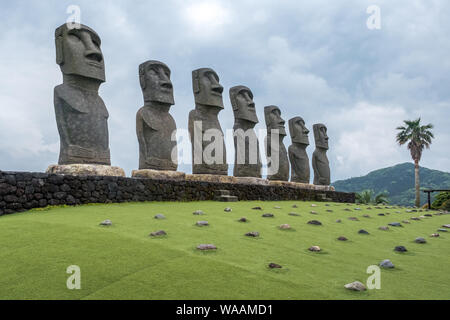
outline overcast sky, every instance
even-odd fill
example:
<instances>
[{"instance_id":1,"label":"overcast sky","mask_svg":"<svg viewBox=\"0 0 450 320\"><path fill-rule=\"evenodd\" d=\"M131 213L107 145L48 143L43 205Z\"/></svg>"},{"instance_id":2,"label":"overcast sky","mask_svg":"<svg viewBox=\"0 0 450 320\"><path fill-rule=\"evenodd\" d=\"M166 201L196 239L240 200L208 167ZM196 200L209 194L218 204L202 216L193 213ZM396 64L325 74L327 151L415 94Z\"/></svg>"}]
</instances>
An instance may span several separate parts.
<instances>
[{"instance_id":1,"label":"overcast sky","mask_svg":"<svg viewBox=\"0 0 450 320\"><path fill-rule=\"evenodd\" d=\"M53 88L63 82L61 73L55 62L54 30L68 19L67 9L70 4L81 7L81 22L95 29L102 39L102 49L105 57L107 81L101 86L100 93L110 113L109 126L112 164L124 168L128 174L138 166L138 145L135 130L135 113L144 104L138 80L138 65L147 60L161 60L171 68L176 104L171 111L179 129L187 129L188 113L194 106L191 71L201 67L211 67L218 73L225 88L224 97L225 109L219 116L223 129L231 129L234 121L228 91L231 86L245 85L252 89L260 122L256 129L265 129L263 107L269 105L279 106L286 121L295 116L302 116L311 130L314 123L324 122L328 127L330 140L329 156L333 181L363 175L373 170L411 160L406 147L397 147L395 140L396 128L406 119L422 118L424 123L434 123L436 138L430 150L424 152L421 165L450 172L450 35L450 0L414 0L270 1L263 0L215 1L143 1L99 1L18 0L0 2L0 171L45 171L48 166L58 162L59 142L53 104ZM370 30L365 23L370 15L365 11L373 3L381 8L381 29ZM314 139L311 133L309 153L314 151ZM227 149L230 160L234 151L231 147ZM181 170L189 172L189 166L183 166ZM286 137L285 144L290 146L290 138Z\"/></svg>"}]
</instances>

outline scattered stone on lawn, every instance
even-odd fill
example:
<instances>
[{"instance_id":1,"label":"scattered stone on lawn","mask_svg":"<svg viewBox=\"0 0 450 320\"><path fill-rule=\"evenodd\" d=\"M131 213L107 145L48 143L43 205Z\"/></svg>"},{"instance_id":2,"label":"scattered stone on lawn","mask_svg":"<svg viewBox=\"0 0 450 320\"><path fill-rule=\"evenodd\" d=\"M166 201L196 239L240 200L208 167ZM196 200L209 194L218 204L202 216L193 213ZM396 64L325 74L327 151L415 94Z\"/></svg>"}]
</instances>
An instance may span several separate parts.
<instances>
[{"instance_id":1,"label":"scattered stone on lawn","mask_svg":"<svg viewBox=\"0 0 450 320\"><path fill-rule=\"evenodd\" d=\"M298 206L297 205L293 205L292 208L298 208Z\"/></svg>"},{"instance_id":2,"label":"scattered stone on lawn","mask_svg":"<svg viewBox=\"0 0 450 320\"><path fill-rule=\"evenodd\" d=\"M198 210L192 213L195 215L204 215L204 212L202 210Z\"/></svg>"},{"instance_id":3,"label":"scattered stone on lawn","mask_svg":"<svg viewBox=\"0 0 450 320\"><path fill-rule=\"evenodd\" d=\"M434 237L438 237L441 235L437 233L433 233L435 234L432 234L429 236Z\"/></svg>"},{"instance_id":4,"label":"scattered stone on lawn","mask_svg":"<svg viewBox=\"0 0 450 320\"><path fill-rule=\"evenodd\" d=\"M217 247L215 245L211 244L201 244L196 248L199 250L217 250Z\"/></svg>"},{"instance_id":5,"label":"scattered stone on lawn","mask_svg":"<svg viewBox=\"0 0 450 320\"><path fill-rule=\"evenodd\" d=\"M273 218L274 216L274 214L268 213L264 214L263 213L262 217L267 218Z\"/></svg>"},{"instance_id":6,"label":"scattered stone on lawn","mask_svg":"<svg viewBox=\"0 0 450 320\"><path fill-rule=\"evenodd\" d=\"M443 228L439 229L438 228L438 232L448 232L448 230L446 229L441 229Z\"/></svg>"},{"instance_id":7,"label":"scattered stone on lawn","mask_svg":"<svg viewBox=\"0 0 450 320\"><path fill-rule=\"evenodd\" d=\"M168 234L165 231L161 230L160 231L154 232L153 232L149 235L152 237L164 236Z\"/></svg>"},{"instance_id":8,"label":"scattered stone on lawn","mask_svg":"<svg viewBox=\"0 0 450 320\"><path fill-rule=\"evenodd\" d=\"M394 223L389 223L389 226L398 227L402 227L401 223L397 222L392 222Z\"/></svg>"},{"instance_id":9,"label":"scattered stone on lawn","mask_svg":"<svg viewBox=\"0 0 450 320\"><path fill-rule=\"evenodd\" d=\"M201 227L205 226L209 226L209 222L207 221L199 221L195 224L198 226L202 226Z\"/></svg>"},{"instance_id":10,"label":"scattered stone on lawn","mask_svg":"<svg viewBox=\"0 0 450 320\"><path fill-rule=\"evenodd\" d=\"M318 213L316 211L312 211L309 213L317 215Z\"/></svg>"},{"instance_id":11,"label":"scattered stone on lawn","mask_svg":"<svg viewBox=\"0 0 450 320\"><path fill-rule=\"evenodd\" d=\"M225 208L224 211L227 212L232 212L232 209L230 208Z\"/></svg>"},{"instance_id":12,"label":"scattered stone on lawn","mask_svg":"<svg viewBox=\"0 0 450 320\"><path fill-rule=\"evenodd\" d=\"M425 244L426 242L426 240L424 238L420 237L419 237L415 239L415 242L421 244Z\"/></svg>"},{"instance_id":13,"label":"scattered stone on lawn","mask_svg":"<svg viewBox=\"0 0 450 320\"><path fill-rule=\"evenodd\" d=\"M315 204L311 204L311 207L317 207L317 205Z\"/></svg>"},{"instance_id":14,"label":"scattered stone on lawn","mask_svg":"<svg viewBox=\"0 0 450 320\"><path fill-rule=\"evenodd\" d=\"M379 216L385 216L385 214L384 213L380 213L380 214L377 215Z\"/></svg>"},{"instance_id":15,"label":"scattered stone on lawn","mask_svg":"<svg viewBox=\"0 0 450 320\"><path fill-rule=\"evenodd\" d=\"M358 281L355 281L355 282L347 284L344 287L349 290L356 291L365 291L366 289L365 285L362 283Z\"/></svg>"},{"instance_id":16,"label":"scattered stone on lawn","mask_svg":"<svg viewBox=\"0 0 450 320\"><path fill-rule=\"evenodd\" d=\"M344 211L348 211L351 212L351 209L347 208L345 208Z\"/></svg>"},{"instance_id":17,"label":"scattered stone on lawn","mask_svg":"<svg viewBox=\"0 0 450 320\"><path fill-rule=\"evenodd\" d=\"M337 239L340 241L346 241L349 239L345 238L347 237L341 236Z\"/></svg>"},{"instance_id":18,"label":"scattered stone on lawn","mask_svg":"<svg viewBox=\"0 0 450 320\"><path fill-rule=\"evenodd\" d=\"M363 229L362 229L357 232L360 234L364 234L368 235L369 233L369 232Z\"/></svg>"},{"instance_id":19,"label":"scattered stone on lawn","mask_svg":"<svg viewBox=\"0 0 450 320\"><path fill-rule=\"evenodd\" d=\"M239 222L243 222L244 223L248 222L247 218L243 217L239 220Z\"/></svg>"},{"instance_id":20,"label":"scattered stone on lawn","mask_svg":"<svg viewBox=\"0 0 450 320\"><path fill-rule=\"evenodd\" d=\"M281 269L282 267L281 265L274 263L270 263L269 266L270 269Z\"/></svg>"},{"instance_id":21,"label":"scattered stone on lawn","mask_svg":"<svg viewBox=\"0 0 450 320\"><path fill-rule=\"evenodd\" d=\"M386 268L395 268L394 264L388 259L387 259L383 261L379 264L381 266L379 267Z\"/></svg>"},{"instance_id":22,"label":"scattered stone on lawn","mask_svg":"<svg viewBox=\"0 0 450 320\"><path fill-rule=\"evenodd\" d=\"M406 224L410 224L411 223L407 220L403 220L402 223Z\"/></svg>"},{"instance_id":23,"label":"scattered stone on lawn","mask_svg":"<svg viewBox=\"0 0 450 320\"><path fill-rule=\"evenodd\" d=\"M252 210L262 210L262 208L260 207L256 207L252 208Z\"/></svg>"},{"instance_id":24,"label":"scattered stone on lawn","mask_svg":"<svg viewBox=\"0 0 450 320\"><path fill-rule=\"evenodd\" d=\"M280 229L284 230L288 230L292 228L291 227L289 224L282 224L280 227Z\"/></svg>"},{"instance_id":25,"label":"scattered stone on lawn","mask_svg":"<svg viewBox=\"0 0 450 320\"><path fill-rule=\"evenodd\" d=\"M162 214L158 214L153 218L161 220L162 220L167 218Z\"/></svg>"},{"instance_id":26,"label":"scattered stone on lawn","mask_svg":"<svg viewBox=\"0 0 450 320\"><path fill-rule=\"evenodd\" d=\"M389 230L389 227L387 226L382 226L378 228L380 229L379 230L385 231Z\"/></svg>"},{"instance_id":27,"label":"scattered stone on lawn","mask_svg":"<svg viewBox=\"0 0 450 320\"><path fill-rule=\"evenodd\" d=\"M275 206L274 209L281 209L281 207L277 206Z\"/></svg>"},{"instance_id":28,"label":"scattered stone on lawn","mask_svg":"<svg viewBox=\"0 0 450 320\"><path fill-rule=\"evenodd\" d=\"M349 217L348 219L352 221L358 221L360 220L356 217Z\"/></svg>"},{"instance_id":29,"label":"scattered stone on lawn","mask_svg":"<svg viewBox=\"0 0 450 320\"><path fill-rule=\"evenodd\" d=\"M450 228L450 224L446 224L446 225L441 226L444 228Z\"/></svg>"},{"instance_id":30,"label":"scattered stone on lawn","mask_svg":"<svg viewBox=\"0 0 450 320\"><path fill-rule=\"evenodd\" d=\"M358 207L359 208L355 208L354 210L361 211L362 209Z\"/></svg>"},{"instance_id":31,"label":"scattered stone on lawn","mask_svg":"<svg viewBox=\"0 0 450 320\"><path fill-rule=\"evenodd\" d=\"M397 211L394 213L401 214L401 212L399 211Z\"/></svg>"},{"instance_id":32,"label":"scattered stone on lawn","mask_svg":"<svg viewBox=\"0 0 450 320\"><path fill-rule=\"evenodd\" d=\"M100 223L100 225L105 226L110 226L112 225L112 221L108 219Z\"/></svg>"},{"instance_id":33,"label":"scattered stone on lawn","mask_svg":"<svg viewBox=\"0 0 450 320\"><path fill-rule=\"evenodd\" d=\"M422 219L426 219L426 217L422 215L422 216L419 217Z\"/></svg>"},{"instance_id":34,"label":"scattered stone on lawn","mask_svg":"<svg viewBox=\"0 0 450 320\"><path fill-rule=\"evenodd\" d=\"M341 223L342 221L343 220L340 219L336 220L336 223Z\"/></svg>"},{"instance_id":35,"label":"scattered stone on lawn","mask_svg":"<svg viewBox=\"0 0 450 320\"><path fill-rule=\"evenodd\" d=\"M407 252L407 249L403 246L396 246L394 249L394 251L399 252Z\"/></svg>"},{"instance_id":36,"label":"scattered stone on lawn","mask_svg":"<svg viewBox=\"0 0 450 320\"><path fill-rule=\"evenodd\" d=\"M331 213L333 212L333 210L329 209L325 211Z\"/></svg>"},{"instance_id":37,"label":"scattered stone on lawn","mask_svg":"<svg viewBox=\"0 0 450 320\"><path fill-rule=\"evenodd\" d=\"M430 214L426 214L423 216L428 217L434 217Z\"/></svg>"},{"instance_id":38,"label":"scattered stone on lawn","mask_svg":"<svg viewBox=\"0 0 450 320\"><path fill-rule=\"evenodd\" d=\"M372 208L370 207L365 208L368 210L372 210Z\"/></svg>"},{"instance_id":39,"label":"scattered stone on lawn","mask_svg":"<svg viewBox=\"0 0 450 320\"><path fill-rule=\"evenodd\" d=\"M366 214L364 214L363 217L368 218L370 218L370 215Z\"/></svg>"},{"instance_id":40,"label":"scattered stone on lawn","mask_svg":"<svg viewBox=\"0 0 450 320\"><path fill-rule=\"evenodd\" d=\"M417 217L411 217L410 219L414 221L420 221L421 219Z\"/></svg>"},{"instance_id":41,"label":"scattered stone on lawn","mask_svg":"<svg viewBox=\"0 0 450 320\"><path fill-rule=\"evenodd\" d=\"M259 237L259 232L250 232L248 233L244 234L249 237Z\"/></svg>"},{"instance_id":42,"label":"scattered stone on lawn","mask_svg":"<svg viewBox=\"0 0 450 320\"><path fill-rule=\"evenodd\" d=\"M314 225L318 225L318 226L323 224L319 221L315 220L312 220L310 221L306 224Z\"/></svg>"},{"instance_id":43,"label":"scattered stone on lawn","mask_svg":"<svg viewBox=\"0 0 450 320\"><path fill-rule=\"evenodd\" d=\"M312 252L320 252L321 250L322 249L318 246L313 246L308 249L308 250Z\"/></svg>"},{"instance_id":44,"label":"scattered stone on lawn","mask_svg":"<svg viewBox=\"0 0 450 320\"><path fill-rule=\"evenodd\" d=\"M381 209L383 208L378 206L376 207L374 208L376 209Z\"/></svg>"},{"instance_id":45,"label":"scattered stone on lawn","mask_svg":"<svg viewBox=\"0 0 450 320\"><path fill-rule=\"evenodd\" d=\"M290 216L300 216L300 214L296 213L289 213Z\"/></svg>"},{"instance_id":46,"label":"scattered stone on lawn","mask_svg":"<svg viewBox=\"0 0 450 320\"><path fill-rule=\"evenodd\" d=\"M329 207L331 205L329 204L325 204L325 206Z\"/></svg>"}]
</instances>

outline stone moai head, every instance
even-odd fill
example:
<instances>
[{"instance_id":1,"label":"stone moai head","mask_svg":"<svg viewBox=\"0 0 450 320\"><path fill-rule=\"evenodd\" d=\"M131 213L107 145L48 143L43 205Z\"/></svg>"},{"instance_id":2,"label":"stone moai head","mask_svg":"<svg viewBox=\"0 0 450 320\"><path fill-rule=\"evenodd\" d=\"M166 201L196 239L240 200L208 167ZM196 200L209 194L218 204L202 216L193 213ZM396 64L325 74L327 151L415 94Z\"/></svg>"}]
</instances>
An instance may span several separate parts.
<instances>
[{"instance_id":1,"label":"stone moai head","mask_svg":"<svg viewBox=\"0 0 450 320\"><path fill-rule=\"evenodd\" d=\"M285 121L281 117L281 113L280 109L276 106L268 106L264 109L265 113L265 117L268 134L272 130L278 129L279 131L280 136L286 136L285 125Z\"/></svg>"},{"instance_id":2,"label":"stone moai head","mask_svg":"<svg viewBox=\"0 0 450 320\"><path fill-rule=\"evenodd\" d=\"M298 143L306 145L309 145L309 139L308 135L310 131L306 128L303 118L299 117L295 117L289 120L289 128L292 141L292 143Z\"/></svg>"},{"instance_id":3,"label":"stone moai head","mask_svg":"<svg viewBox=\"0 0 450 320\"><path fill-rule=\"evenodd\" d=\"M193 81L193 90L196 104L200 104L210 106L220 107L222 109L224 108L222 95L224 88L219 84L220 79L215 71L209 68L202 68L193 71L192 75Z\"/></svg>"},{"instance_id":4,"label":"stone moai head","mask_svg":"<svg viewBox=\"0 0 450 320\"><path fill-rule=\"evenodd\" d=\"M56 62L60 67L63 74L68 75L76 75L97 80L101 82L105 82L105 68L103 55L101 49L101 40L97 33L89 27L82 25L78 28L70 28L67 23L56 29L55 34L56 56Z\"/></svg>"},{"instance_id":5,"label":"stone moai head","mask_svg":"<svg viewBox=\"0 0 450 320\"><path fill-rule=\"evenodd\" d=\"M167 104L174 105L173 85L170 79L171 72L167 65L161 62L152 60L142 63L139 67L139 78L145 102L157 102Z\"/></svg>"},{"instance_id":6,"label":"stone moai head","mask_svg":"<svg viewBox=\"0 0 450 320\"><path fill-rule=\"evenodd\" d=\"M249 88L244 86L237 86L230 89L230 99L233 109L235 119L240 119L248 121L255 124L259 123L257 116L255 107L255 103L253 101L253 94Z\"/></svg>"},{"instance_id":7,"label":"stone moai head","mask_svg":"<svg viewBox=\"0 0 450 320\"><path fill-rule=\"evenodd\" d=\"M328 150L329 146L328 142L329 138L327 135L327 127L323 124L316 124L313 126L314 132L315 142L316 148L320 148Z\"/></svg>"}]
</instances>

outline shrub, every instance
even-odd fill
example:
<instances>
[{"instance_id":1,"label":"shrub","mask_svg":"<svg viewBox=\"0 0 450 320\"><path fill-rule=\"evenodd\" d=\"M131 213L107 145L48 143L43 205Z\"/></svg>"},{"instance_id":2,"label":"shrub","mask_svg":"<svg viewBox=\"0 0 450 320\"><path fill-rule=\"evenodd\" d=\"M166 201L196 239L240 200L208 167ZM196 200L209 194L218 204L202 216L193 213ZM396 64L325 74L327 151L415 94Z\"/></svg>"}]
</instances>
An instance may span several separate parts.
<instances>
[{"instance_id":1,"label":"shrub","mask_svg":"<svg viewBox=\"0 0 450 320\"><path fill-rule=\"evenodd\" d=\"M439 208L443 210L450 211L450 200L446 200L442 205L442 206Z\"/></svg>"},{"instance_id":2,"label":"shrub","mask_svg":"<svg viewBox=\"0 0 450 320\"><path fill-rule=\"evenodd\" d=\"M436 197L433 203L432 204L432 208L435 209L440 209L443 204L448 200L450 200L450 192L440 192Z\"/></svg>"}]
</instances>

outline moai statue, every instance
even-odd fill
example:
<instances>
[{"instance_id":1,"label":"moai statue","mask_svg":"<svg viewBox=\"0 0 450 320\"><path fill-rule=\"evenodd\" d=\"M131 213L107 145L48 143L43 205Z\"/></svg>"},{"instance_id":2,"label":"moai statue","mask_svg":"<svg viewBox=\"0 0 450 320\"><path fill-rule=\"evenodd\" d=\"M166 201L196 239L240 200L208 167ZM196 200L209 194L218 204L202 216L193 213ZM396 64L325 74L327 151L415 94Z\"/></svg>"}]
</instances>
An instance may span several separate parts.
<instances>
[{"instance_id":1,"label":"moai statue","mask_svg":"<svg viewBox=\"0 0 450 320\"><path fill-rule=\"evenodd\" d=\"M204 68L193 71L193 90L195 98L195 109L190 112L189 117L189 129L192 145L193 167L193 174L228 175L228 166L226 162L226 151L223 132L218 119L219 112L224 109L222 96L223 88L219 82L219 78L216 72L209 68Z\"/></svg>"},{"instance_id":2,"label":"moai statue","mask_svg":"<svg viewBox=\"0 0 450 320\"><path fill-rule=\"evenodd\" d=\"M71 28L65 24L55 30L56 60L60 66L63 76L63 84L56 87L54 91L54 103L57 125L60 137L60 148L59 165L88 164L111 165L110 157L108 123L109 114L103 101L98 93L99 87L105 80L105 68L103 56L100 46L101 40L95 31L81 24L79 28Z\"/></svg>"},{"instance_id":3,"label":"moai statue","mask_svg":"<svg viewBox=\"0 0 450 320\"><path fill-rule=\"evenodd\" d=\"M330 181L330 172L329 161L327 157L326 153L329 148L328 142L327 129L324 124L315 124L313 127L314 131L315 141L316 148L313 154L312 163L313 168L314 172L314 185L322 185L329 186L331 182Z\"/></svg>"},{"instance_id":4,"label":"moai statue","mask_svg":"<svg viewBox=\"0 0 450 320\"><path fill-rule=\"evenodd\" d=\"M289 120L289 126L292 143L288 150L291 167L291 182L310 183L310 171L309 158L307 154L306 149L309 144L309 139L308 137L309 131L306 127L303 118L299 117L295 117Z\"/></svg>"},{"instance_id":5,"label":"moai statue","mask_svg":"<svg viewBox=\"0 0 450 320\"><path fill-rule=\"evenodd\" d=\"M254 130L255 125L259 122L256 114L255 105L253 101L253 94L250 89L244 86L237 86L230 89L230 98L233 109L235 120L233 131L234 135L235 156L234 173L234 177L254 177L261 178L261 171L262 167L260 155L258 138Z\"/></svg>"},{"instance_id":6,"label":"moai statue","mask_svg":"<svg viewBox=\"0 0 450 320\"><path fill-rule=\"evenodd\" d=\"M169 68L164 63L157 61L147 61L139 66L139 73L140 83L144 99L144 106L137 112L136 121L136 130L139 143L140 156L139 161L139 170L148 169L166 171L176 171L178 166L177 161L177 141L172 141L172 137L176 132L176 124L173 118L169 113L170 108L174 104L173 87L170 78L171 73Z\"/></svg>"},{"instance_id":7,"label":"moai statue","mask_svg":"<svg viewBox=\"0 0 450 320\"><path fill-rule=\"evenodd\" d=\"M281 117L281 110L276 106L265 107L265 117L267 129L266 146L266 154L268 161L268 175L266 179L276 181L289 181L289 164L287 152L283 141L286 136L285 126L285 122ZM278 130L278 134L274 130Z\"/></svg>"}]
</instances>

